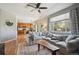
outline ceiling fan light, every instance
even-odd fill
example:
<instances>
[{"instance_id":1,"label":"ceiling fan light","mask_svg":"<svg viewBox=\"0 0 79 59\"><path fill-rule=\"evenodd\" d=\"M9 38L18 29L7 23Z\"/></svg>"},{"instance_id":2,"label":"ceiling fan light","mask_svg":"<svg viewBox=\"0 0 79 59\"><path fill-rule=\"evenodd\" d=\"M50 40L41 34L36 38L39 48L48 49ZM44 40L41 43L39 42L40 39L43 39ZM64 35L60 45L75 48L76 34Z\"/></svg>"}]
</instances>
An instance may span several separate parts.
<instances>
[{"instance_id":1,"label":"ceiling fan light","mask_svg":"<svg viewBox=\"0 0 79 59\"><path fill-rule=\"evenodd\" d=\"M47 9L47 7L39 7L39 9Z\"/></svg>"},{"instance_id":2,"label":"ceiling fan light","mask_svg":"<svg viewBox=\"0 0 79 59\"><path fill-rule=\"evenodd\" d=\"M42 13L40 12L42 11L38 10L39 13Z\"/></svg>"}]
</instances>

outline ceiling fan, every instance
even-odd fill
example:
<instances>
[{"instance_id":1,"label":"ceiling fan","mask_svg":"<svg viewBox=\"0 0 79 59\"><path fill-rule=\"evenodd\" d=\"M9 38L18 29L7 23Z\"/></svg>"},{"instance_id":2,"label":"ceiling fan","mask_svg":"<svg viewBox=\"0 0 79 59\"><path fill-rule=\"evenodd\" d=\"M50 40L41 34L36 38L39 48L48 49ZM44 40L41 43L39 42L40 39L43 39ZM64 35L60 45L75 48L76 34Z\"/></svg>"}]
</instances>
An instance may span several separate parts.
<instances>
[{"instance_id":1,"label":"ceiling fan","mask_svg":"<svg viewBox=\"0 0 79 59\"><path fill-rule=\"evenodd\" d=\"M47 7L40 7L41 3L35 3L37 4L33 3L30 3L26 5L35 9L37 9L38 12L41 13L41 10L39 9L47 9ZM31 10L31 12L33 11L35 10Z\"/></svg>"}]
</instances>

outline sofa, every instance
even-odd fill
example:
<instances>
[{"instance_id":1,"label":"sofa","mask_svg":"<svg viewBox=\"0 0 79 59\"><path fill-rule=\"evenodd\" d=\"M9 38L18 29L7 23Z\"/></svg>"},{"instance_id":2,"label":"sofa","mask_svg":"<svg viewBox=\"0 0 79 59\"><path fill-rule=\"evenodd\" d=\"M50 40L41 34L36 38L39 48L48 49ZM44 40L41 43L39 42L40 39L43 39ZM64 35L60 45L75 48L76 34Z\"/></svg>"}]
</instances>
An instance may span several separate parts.
<instances>
[{"instance_id":1,"label":"sofa","mask_svg":"<svg viewBox=\"0 0 79 59\"><path fill-rule=\"evenodd\" d=\"M78 46L79 42L79 35L72 35L66 36L68 35L64 36L64 35L55 36L50 32L45 33L43 32L33 32L33 34L34 38L33 36L34 40L37 40L42 39L43 36L50 37L52 39L47 39L47 41L56 46L60 48L59 52L64 55L68 55L79 54L79 44Z\"/></svg>"},{"instance_id":2,"label":"sofa","mask_svg":"<svg viewBox=\"0 0 79 59\"><path fill-rule=\"evenodd\" d=\"M42 39L42 32L33 32L33 36L34 40L37 40Z\"/></svg>"},{"instance_id":3,"label":"sofa","mask_svg":"<svg viewBox=\"0 0 79 59\"><path fill-rule=\"evenodd\" d=\"M76 54L74 55L79 54L79 36L75 35L70 35L68 36L58 36L60 37L56 36L58 37L54 36L50 39L46 40L48 41L52 44L60 48L59 52L64 55L72 55Z\"/></svg>"}]
</instances>

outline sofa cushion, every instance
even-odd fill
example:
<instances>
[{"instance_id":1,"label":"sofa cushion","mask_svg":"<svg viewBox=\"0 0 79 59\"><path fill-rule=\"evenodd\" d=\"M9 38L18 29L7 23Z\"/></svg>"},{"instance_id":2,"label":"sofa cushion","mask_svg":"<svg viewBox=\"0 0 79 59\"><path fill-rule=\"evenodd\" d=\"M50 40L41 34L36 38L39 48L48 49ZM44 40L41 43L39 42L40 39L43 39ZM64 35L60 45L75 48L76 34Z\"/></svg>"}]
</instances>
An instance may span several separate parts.
<instances>
[{"instance_id":1,"label":"sofa cushion","mask_svg":"<svg viewBox=\"0 0 79 59\"><path fill-rule=\"evenodd\" d=\"M57 42L56 43L56 44L62 46L62 47L66 47L66 43L63 41L59 42L61 41Z\"/></svg>"},{"instance_id":2,"label":"sofa cushion","mask_svg":"<svg viewBox=\"0 0 79 59\"><path fill-rule=\"evenodd\" d=\"M59 41L57 40L51 40L51 42L55 43Z\"/></svg>"},{"instance_id":3,"label":"sofa cushion","mask_svg":"<svg viewBox=\"0 0 79 59\"><path fill-rule=\"evenodd\" d=\"M65 42L68 43L69 41L74 39L78 37L75 35L70 35L66 38Z\"/></svg>"},{"instance_id":4,"label":"sofa cushion","mask_svg":"<svg viewBox=\"0 0 79 59\"><path fill-rule=\"evenodd\" d=\"M42 32L42 36L46 36L46 33L44 32Z\"/></svg>"},{"instance_id":5,"label":"sofa cushion","mask_svg":"<svg viewBox=\"0 0 79 59\"><path fill-rule=\"evenodd\" d=\"M41 32L39 32L39 36L42 36L43 33Z\"/></svg>"},{"instance_id":6,"label":"sofa cushion","mask_svg":"<svg viewBox=\"0 0 79 59\"><path fill-rule=\"evenodd\" d=\"M57 36L56 39L60 40L58 41L63 41L63 37L62 36Z\"/></svg>"},{"instance_id":7,"label":"sofa cushion","mask_svg":"<svg viewBox=\"0 0 79 59\"><path fill-rule=\"evenodd\" d=\"M52 38L53 36L54 35L50 32L47 32L46 35L46 37L48 37Z\"/></svg>"},{"instance_id":8,"label":"sofa cushion","mask_svg":"<svg viewBox=\"0 0 79 59\"><path fill-rule=\"evenodd\" d=\"M58 43L58 40L54 40L48 39L46 40L48 41L52 44L56 44L57 41Z\"/></svg>"},{"instance_id":9,"label":"sofa cushion","mask_svg":"<svg viewBox=\"0 0 79 59\"><path fill-rule=\"evenodd\" d=\"M55 37L52 37L51 40L59 40Z\"/></svg>"},{"instance_id":10,"label":"sofa cushion","mask_svg":"<svg viewBox=\"0 0 79 59\"><path fill-rule=\"evenodd\" d=\"M59 41L58 43L57 41L55 45L59 47L60 48L59 52L63 54L67 54L67 52L66 47L67 49L66 44L64 41Z\"/></svg>"},{"instance_id":11,"label":"sofa cushion","mask_svg":"<svg viewBox=\"0 0 79 59\"><path fill-rule=\"evenodd\" d=\"M39 36L39 32L33 32L34 39L43 39L41 38L43 37Z\"/></svg>"},{"instance_id":12,"label":"sofa cushion","mask_svg":"<svg viewBox=\"0 0 79 59\"><path fill-rule=\"evenodd\" d=\"M77 39L71 40L67 43L68 52L76 52L78 49L79 42L79 38L75 38Z\"/></svg>"}]
</instances>

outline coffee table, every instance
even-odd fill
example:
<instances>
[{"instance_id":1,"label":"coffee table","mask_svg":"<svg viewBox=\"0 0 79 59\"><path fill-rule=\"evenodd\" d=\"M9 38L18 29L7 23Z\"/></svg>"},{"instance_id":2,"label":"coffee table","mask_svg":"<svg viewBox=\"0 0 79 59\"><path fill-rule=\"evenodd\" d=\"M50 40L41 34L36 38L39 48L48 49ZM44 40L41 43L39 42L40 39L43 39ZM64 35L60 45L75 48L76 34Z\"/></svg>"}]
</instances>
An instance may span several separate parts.
<instances>
[{"instance_id":1,"label":"coffee table","mask_svg":"<svg viewBox=\"0 0 79 59\"><path fill-rule=\"evenodd\" d=\"M40 51L40 46L44 46L42 47L49 49L52 53L52 55L56 55L56 52L59 51L60 48L52 44L45 40L38 40L35 42L34 43L38 44L38 51Z\"/></svg>"}]
</instances>

